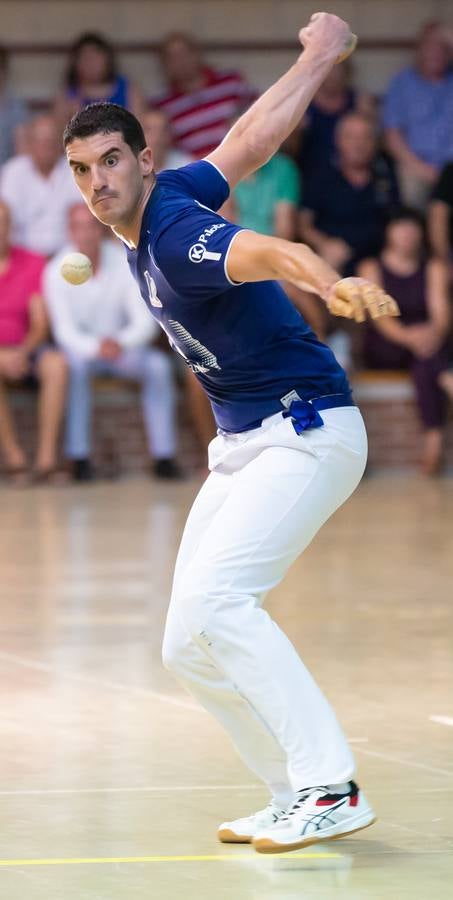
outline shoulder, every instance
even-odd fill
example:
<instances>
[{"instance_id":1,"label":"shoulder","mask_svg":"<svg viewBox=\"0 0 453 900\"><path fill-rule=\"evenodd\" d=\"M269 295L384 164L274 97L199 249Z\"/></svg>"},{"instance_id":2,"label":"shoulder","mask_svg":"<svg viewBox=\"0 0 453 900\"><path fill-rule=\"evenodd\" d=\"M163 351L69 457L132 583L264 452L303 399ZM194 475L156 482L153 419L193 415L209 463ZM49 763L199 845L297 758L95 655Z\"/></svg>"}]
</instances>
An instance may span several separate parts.
<instances>
[{"instance_id":1,"label":"shoulder","mask_svg":"<svg viewBox=\"0 0 453 900\"><path fill-rule=\"evenodd\" d=\"M47 260L43 255L33 252L21 246L13 247L13 256L17 262L31 270L41 270L45 267Z\"/></svg>"},{"instance_id":2,"label":"shoulder","mask_svg":"<svg viewBox=\"0 0 453 900\"><path fill-rule=\"evenodd\" d=\"M22 176L26 173L28 175L31 170L31 161L27 154L21 154L12 157L2 166L2 180Z\"/></svg>"},{"instance_id":3,"label":"shoulder","mask_svg":"<svg viewBox=\"0 0 453 900\"><path fill-rule=\"evenodd\" d=\"M413 89L420 83L420 79L416 70L414 67L406 67L394 74L390 81L388 93L395 93L402 92L409 89Z\"/></svg>"}]
</instances>

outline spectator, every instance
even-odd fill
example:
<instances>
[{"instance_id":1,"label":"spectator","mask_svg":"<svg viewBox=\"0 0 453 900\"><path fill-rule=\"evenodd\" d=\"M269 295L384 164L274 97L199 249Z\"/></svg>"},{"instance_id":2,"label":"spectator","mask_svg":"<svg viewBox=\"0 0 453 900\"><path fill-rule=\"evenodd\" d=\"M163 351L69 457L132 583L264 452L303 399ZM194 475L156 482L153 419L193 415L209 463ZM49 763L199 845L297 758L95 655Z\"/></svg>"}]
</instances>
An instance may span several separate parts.
<instances>
[{"instance_id":1,"label":"spectator","mask_svg":"<svg viewBox=\"0 0 453 900\"><path fill-rule=\"evenodd\" d=\"M166 115L163 109L150 109L142 115L141 119L146 141L153 151L154 170L157 173L165 169L177 169L188 164L193 161L193 157L186 153L173 147L172 135L170 126Z\"/></svg>"},{"instance_id":2,"label":"spectator","mask_svg":"<svg viewBox=\"0 0 453 900\"><path fill-rule=\"evenodd\" d=\"M435 187L428 212L429 235L432 249L437 257L450 264L450 270L453 277L452 251L453 247L453 163L449 162L442 171L438 182Z\"/></svg>"},{"instance_id":3,"label":"spectator","mask_svg":"<svg viewBox=\"0 0 453 900\"><path fill-rule=\"evenodd\" d=\"M50 256L59 250L65 241L66 219L68 207L79 199L79 195L61 148L61 136L54 118L48 115L41 115L33 120L29 129L29 154L12 157L4 166L0 183L0 194L11 210L13 229L13 242L41 255Z\"/></svg>"},{"instance_id":4,"label":"spectator","mask_svg":"<svg viewBox=\"0 0 453 900\"><path fill-rule=\"evenodd\" d=\"M0 444L5 462L6 473L13 483L24 483L27 479L27 460L17 434L7 399L7 384L21 382L32 374L39 380L38 437L33 477L36 482L53 481L56 470L57 441L64 408L66 380L66 364L62 355L44 344L47 334L47 321L41 294L41 278L45 263L45 259L26 250L10 245L10 215L7 205L0 201Z\"/></svg>"},{"instance_id":5,"label":"spectator","mask_svg":"<svg viewBox=\"0 0 453 900\"><path fill-rule=\"evenodd\" d=\"M229 128L229 124L238 109L251 94L240 72L220 72L207 66L203 62L199 46L193 37L180 33L173 33L164 40L161 50L161 60L163 71L168 83L168 89L164 95L156 99L153 104L166 112L174 135L176 146L197 158L204 157L220 143Z\"/></svg>"},{"instance_id":6,"label":"spectator","mask_svg":"<svg viewBox=\"0 0 453 900\"><path fill-rule=\"evenodd\" d=\"M143 96L137 87L119 71L113 46L100 34L88 32L80 36L72 46L64 80L64 91L57 96L55 104L55 112L60 121L64 123L81 108L96 101L106 101L116 103L127 108L140 118L145 106Z\"/></svg>"},{"instance_id":7,"label":"spectator","mask_svg":"<svg viewBox=\"0 0 453 900\"><path fill-rule=\"evenodd\" d=\"M8 55L5 47L0 47L0 165L3 165L15 152L15 146L16 132L19 126L23 125L28 117L28 113L25 103L12 92L8 84Z\"/></svg>"},{"instance_id":8,"label":"spectator","mask_svg":"<svg viewBox=\"0 0 453 900\"><path fill-rule=\"evenodd\" d=\"M181 475L175 460L175 393L170 359L163 351L147 346L157 326L138 293L122 250L114 241L103 239L104 229L84 204L78 203L69 210L69 231L72 244L64 248L47 266L44 278L45 295L56 340L66 356L70 372L65 449L67 457L73 461L74 480L90 480L93 474L90 459L90 377L95 374L109 375L142 382L142 401L149 451L154 461L153 469L156 477L175 478ZM65 254L74 250L84 253L92 260L94 275L87 283L76 287L65 282L60 275L60 265Z\"/></svg>"},{"instance_id":9,"label":"spectator","mask_svg":"<svg viewBox=\"0 0 453 900\"><path fill-rule=\"evenodd\" d=\"M282 153L276 153L264 166L238 184L232 195L230 206L221 212L246 228L265 234L272 235L288 240L295 240L297 225L297 214L300 203L301 187L300 178L296 164L289 157Z\"/></svg>"},{"instance_id":10,"label":"spectator","mask_svg":"<svg viewBox=\"0 0 453 900\"><path fill-rule=\"evenodd\" d=\"M388 149L398 165L400 184L404 202L423 208L442 166L453 157L453 72L450 67L451 62L450 31L433 24L423 27L419 37L414 65L399 72L392 80L384 103L383 116Z\"/></svg>"},{"instance_id":11,"label":"spectator","mask_svg":"<svg viewBox=\"0 0 453 900\"><path fill-rule=\"evenodd\" d=\"M402 210L391 219L386 230L384 248L379 258L363 261L359 269L360 275L382 285L399 303L401 319L384 318L373 322L365 332L364 362L367 367L381 369L409 369L414 382L420 418L424 429L424 439L422 451L422 469L427 474L435 474L439 470L442 455L446 410L445 396L438 383L440 375L447 367L448 358L445 347L450 322L446 267L440 260L425 258L423 220L415 211Z\"/></svg>"},{"instance_id":12,"label":"spectator","mask_svg":"<svg viewBox=\"0 0 453 900\"><path fill-rule=\"evenodd\" d=\"M337 158L335 163L314 174L306 184L305 193L305 205L300 217L302 239L308 243L334 267L346 275L352 274L357 263L365 257L379 252L383 235L386 217L398 199L398 190L392 171L385 159L379 155L374 125L369 118L359 113L349 113L340 120L335 131Z\"/></svg>"},{"instance_id":13,"label":"spectator","mask_svg":"<svg viewBox=\"0 0 453 900\"><path fill-rule=\"evenodd\" d=\"M172 137L170 125L164 109L160 108L151 108L141 117L146 141L153 151L154 168L157 173L165 169L177 169L193 161L193 157L183 151L172 146ZM183 375L186 395L194 430L201 449L204 453L210 441L215 437L216 429L211 407L206 394L195 375L189 367L182 365Z\"/></svg>"},{"instance_id":14,"label":"spectator","mask_svg":"<svg viewBox=\"0 0 453 900\"><path fill-rule=\"evenodd\" d=\"M371 117L375 114L375 105L373 99L368 95L361 93L351 86L352 63L349 59L333 67L316 94L308 109L298 135L295 158L304 177L308 179L314 171L327 165L333 161L335 152L335 129L340 118L355 110Z\"/></svg>"}]
</instances>

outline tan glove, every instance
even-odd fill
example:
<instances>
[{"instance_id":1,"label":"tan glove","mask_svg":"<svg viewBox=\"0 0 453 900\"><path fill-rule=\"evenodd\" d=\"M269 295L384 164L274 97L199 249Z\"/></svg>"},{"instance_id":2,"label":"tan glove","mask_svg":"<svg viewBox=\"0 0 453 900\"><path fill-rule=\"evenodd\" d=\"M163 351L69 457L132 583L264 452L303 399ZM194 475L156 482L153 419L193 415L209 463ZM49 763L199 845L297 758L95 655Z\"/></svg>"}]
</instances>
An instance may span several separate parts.
<instances>
[{"instance_id":1,"label":"tan glove","mask_svg":"<svg viewBox=\"0 0 453 900\"><path fill-rule=\"evenodd\" d=\"M340 316L360 322L364 322L368 314L373 320L385 316L399 316L399 309L396 301L381 288L375 284L359 277L349 277L340 280L334 284L327 298L327 308L333 315Z\"/></svg>"}]
</instances>

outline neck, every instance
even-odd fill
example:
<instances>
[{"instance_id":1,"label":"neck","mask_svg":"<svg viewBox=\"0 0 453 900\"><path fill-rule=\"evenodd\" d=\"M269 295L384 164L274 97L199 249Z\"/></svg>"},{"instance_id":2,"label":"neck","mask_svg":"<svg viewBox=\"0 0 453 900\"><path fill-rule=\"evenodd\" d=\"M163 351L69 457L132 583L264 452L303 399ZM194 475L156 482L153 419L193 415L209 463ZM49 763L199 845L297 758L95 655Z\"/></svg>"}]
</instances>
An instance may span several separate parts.
<instances>
[{"instance_id":1,"label":"neck","mask_svg":"<svg viewBox=\"0 0 453 900\"><path fill-rule=\"evenodd\" d=\"M44 177L48 177L51 173L55 167L56 163L45 165L39 164L33 160L33 164L36 170Z\"/></svg>"},{"instance_id":2,"label":"neck","mask_svg":"<svg viewBox=\"0 0 453 900\"><path fill-rule=\"evenodd\" d=\"M346 178L352 182L362 182L367 181L370 177L370 167L368 163L358 164L345 162L341 162L340 167L343 174Z\"/></svg>"},{"instance_id":3,"label":"neck","mask_svg":"<svg viewBox=\"0 0 453 900\"><path fill-rule=\"evenodd\" d=\"M201 70L190 77L180 81L176 80L174 82L174 87L178 92L185 93L190 93L203 87L206 79L203 70Z\"/></svg>"},{"instance_id":4,"label":"neck","mask_svg":"<svg viewBox=\"0 0 453 900\"><path fill-rule=\"evenodd\" d=\"M390 247L384 250L382 255L383 263L401 274L410 274L416 271L420 264L419 254L415 252L412 254L402 254Z\"/></svg>"},{"instance_id":5,"label":"neck","mask_svg":"<svg viewBox=\"0 0 453 900\"><path fill-rule=\"evenodd\" d=\"M113 232L121 239L132 249L136 249L140 238L140 232L144 212L150 196L156 184L155 177L153 181L146 183L142 196L131 218L127 221L122 222L112 228Z\"/></svg>"}]
</instances>

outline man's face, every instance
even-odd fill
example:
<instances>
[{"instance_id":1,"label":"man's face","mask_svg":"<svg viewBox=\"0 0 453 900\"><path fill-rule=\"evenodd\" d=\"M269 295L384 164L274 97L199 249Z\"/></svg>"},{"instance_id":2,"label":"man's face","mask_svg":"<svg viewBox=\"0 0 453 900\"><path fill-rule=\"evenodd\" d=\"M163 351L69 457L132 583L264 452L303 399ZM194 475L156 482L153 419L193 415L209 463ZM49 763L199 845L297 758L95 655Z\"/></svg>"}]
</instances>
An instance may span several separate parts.
<instances>
[{"instance_id":1,"label":"man's face","mask_svg":"<svg viewBox=\"0 0 453 900\"><path fill-rule=\"evenodd\" d=\"M165 114L156 109L145 113L142 119L142 124L147 144L153 151L156 155L165 154L168 150L171 144L171 134L169 125L167 120Z\"/></svg>"},{"instance_id":2,"label":"man's face","mask_svg":"<svg viewBox=\"0 0 453 900\"><path fill-rule=\"evenodd\" d=\"M450 63L450 55L448 47L441 35L435 28L431 30L427 30L420 40L417 49L417 62L420 72L427 78L442 78L446 73Z\"/></svg>"},{"instance_id":3,"label":"man's face","mask_svg":"<svg viewBox=\"0 0 453 900\"><path fill-rule=\"evenodd\" d=\"M80 203L72 207L69 212L68 229L70 238L77 250L92 258L98 253L104 234L104 229L101 223L92 214L85 204Z\"/></svg>"},{"instance_id":4,"label":"man's face","mask_svg":"<svg viewBox=\"0 0 453 900\"><path fill-rule=\"evenodd\" d=\"M52 118L43 116L35 120L31 125L29 137L29 152L37 168L43 171L51 171L61 156L61 152L60 135L56 123Z\"/></svg>"},{"instance_id":5,"label":"man's face","mask_svg":"<svg viewBox=\"0 0 453 900\"><path fill-rule=\"evenodd\" d=\"M348 165L357 166L370 165L376 153L376 139L374 133L373 126L364 119L357 117L340 123L336 137L336 142L339 153L340 160Z\"/></svg>"},{"instance_id":6,"label":"man's face","mask_svg":"<svg viewBox=\"0 0 453 900\"><path fill-rule=\"evenodd\" d=\"M131 221L144 192L144 177L152 174L152 154L148 147L136 156L125 141L120 131L107 134L101 133L85 138L75 138L66 148L66 154L77 185L89 209L99 221L111 227L119 226Z\"/></svg>"},{"instance_id":7,"label":"man's face","mask_svg":"<svg viewBox=\"0 0 453 900\"><path fill-rule=\"evenodd\" d=\"M187 41L182 38L175 38L167 42L163 48L162 57L162 65L167 78L170 82L183 83L187 80L190 81L199 74L201 67L201 63L198 50Z\"/></svg>"}]
</instances>

